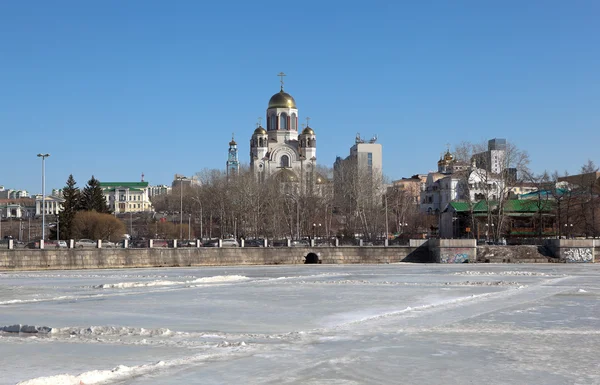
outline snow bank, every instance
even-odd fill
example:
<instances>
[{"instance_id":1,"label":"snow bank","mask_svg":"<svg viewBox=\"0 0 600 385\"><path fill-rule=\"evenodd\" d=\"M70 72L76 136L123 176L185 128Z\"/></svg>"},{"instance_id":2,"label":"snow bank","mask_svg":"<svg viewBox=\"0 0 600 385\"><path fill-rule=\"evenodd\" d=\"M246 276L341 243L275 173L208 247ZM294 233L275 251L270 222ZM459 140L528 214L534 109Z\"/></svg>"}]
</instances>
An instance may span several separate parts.
<instances>
[{"instance_id":1,"label":"snow bank","mask_svg":"<svg viewBox=\"0 0 600 385\"><path fill-rule=\"evenodd\" d=\"M228 357L237 352L247 348L246 342L242 342L232 343L224 342L215 346L221 348L228 348L225 354L203 354L165 361L159 361L155 363L134 366L128 367L129 366L120 365L111 370L95 370L82 373L78 375L62 374L44 377L40 377L20 382L16 385L95 385L121 382L126 383L127 380L174 367L192 364L194 363Z\"/></svg>"},{"instance_id":2,"label":"snow bank","mask_svg":"<svg viewBox=\"0 0 600 385\"><path fill-rule=\"evenodd\" d=\"M248 280L248 277L237 275L229 275L225 276L218 276L198 278L193 280L181 281L158 280L154 281L138 282L107 283L93 286L93 288L100 289L122 289L146 287L168 286L213 283L224 283Z\"/></svg>"},{"instance_id":3,"label":"snow bank","mask_svg":"<svg viewBox=\"0 0 600 385\"><path fill-rule=\"evenodd\" d=\"M557 276L556 274L540 272L516 271L487 272L483 271L466 271L462 272L457 272L453 274L458 275L482 276L491 276L495 275L508 276L537 276L552 277Z\"/></svg>"},{"instance_id":4,"label":"snow bank","mask_svg":"<svg viewBox=\"0 0 600 385\"><path fill-rule=\"evenodd\" d=\"M16 325L0 326L0 331L11 333L51 333L52 328L45 326L36 326L30 325L14 324Z\"/></svg>"}]
</instances>

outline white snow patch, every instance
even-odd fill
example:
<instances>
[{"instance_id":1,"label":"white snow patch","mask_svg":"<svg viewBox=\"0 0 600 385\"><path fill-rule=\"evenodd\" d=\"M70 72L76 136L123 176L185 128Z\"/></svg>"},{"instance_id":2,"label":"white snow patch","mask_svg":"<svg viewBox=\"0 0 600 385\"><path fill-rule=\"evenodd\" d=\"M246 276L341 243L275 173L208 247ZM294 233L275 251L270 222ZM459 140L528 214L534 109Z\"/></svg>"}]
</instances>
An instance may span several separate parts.
<instances>
[{"instance_id":1,"label":"white snow patch","mask_svg":"<svg viewBox=\"0 0 600 385\"><path fill-rule=\"evenodd\" d=\"M228 275L226 276L218 276L198 278L193 280L183 281L175 281L161 280L142 282L132 282L110 283L93 286L93 288L100 289L123 289L145 287L165 286L184 285L203 283L221 283L241 281L248 280L248 277L237 275Z\"/></svg>"},{"instance_id":2,"label":"white snow patch","mask_svg":"<svg viewBox=\"0 0 600 385\"><path fill-rule=\"evenodd\" d=\"M244 341L236 343L222 343L217 346L229 348L225 354L204 354L147 364L128 367L129 366L120 365L111 370L96 370L85 372L79 375L63 374L36 378L20 382L16 385L96 385L123 382L130 379L173 367L182 366L204 361L218 359L222 357L227 357L248 347Z\"/></svg>"}]
</instances>

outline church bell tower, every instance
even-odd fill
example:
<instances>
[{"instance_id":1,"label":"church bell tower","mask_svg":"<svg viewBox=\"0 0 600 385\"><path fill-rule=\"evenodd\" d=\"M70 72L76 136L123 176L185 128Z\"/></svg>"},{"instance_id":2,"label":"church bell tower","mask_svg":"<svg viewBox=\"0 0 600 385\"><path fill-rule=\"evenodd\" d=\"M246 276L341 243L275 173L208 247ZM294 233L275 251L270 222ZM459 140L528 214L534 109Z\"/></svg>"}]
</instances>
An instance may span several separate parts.
<instances>
[{"instance_id":1,"label":"church bell tower","mask_svg":"<svg viewBox=\"0 0 600 385\"><path fill-rule=\"evenodd\" d=\"M232 140L229 142L228 159L226 163L227 173L228 178L235 175L239 175L239 165L237 145L235 141L232 133Z\"/></svg>"}]
</instances>

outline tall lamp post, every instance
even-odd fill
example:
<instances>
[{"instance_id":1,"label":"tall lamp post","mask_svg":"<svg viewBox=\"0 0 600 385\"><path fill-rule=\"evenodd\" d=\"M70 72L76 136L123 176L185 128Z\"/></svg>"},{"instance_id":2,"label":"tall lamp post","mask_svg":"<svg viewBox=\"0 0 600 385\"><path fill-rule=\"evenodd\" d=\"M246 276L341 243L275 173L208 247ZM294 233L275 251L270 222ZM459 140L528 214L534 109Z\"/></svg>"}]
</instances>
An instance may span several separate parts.
<instances>
[{"instance_id":1,"label":"tall lamp post","mask_svg":"<svg viewBox=\"0 0 600 385\"><path fill-rule=\"evenodd\" d=\"M45 239L45 158L49 157L51 155L47 153L41 154L43 153L40 153L36 156L42 158L42 240Z\"/></svg>"},{"instance_id":2,"label":"tall lamp post","mask_svg":"<svg viewBox=\"0 0 600 385\"><path fill-rule=\"evenodd\" d=\"M296 204L296 239L299 240L300 238L300 231L299 208L299 197L296 197L295 195L288 193L286 193L286 195L294 200Z\"/></svg>"},{"instance_id":3,"label":"tall lamp post","mask_svg":"<svg viewBox=\"0 0 600 385\"><path fill-rule=\"evenodd\" d=\"M200 208L200 239L202 242L203 238L203 208L201 200L197 197L191 197L191 199L199 204Z\"/></svg>"},{"instance_id":4,"label":"tall lamp post","mask_svg":"<svg viewBox=\"0 0 600 385\"><path fill-rule=\"evenodd\" d=\"M183 236L183 231L182 227L183 221L183 183L182 181L184 177L180 175L178 178L179 179L180 199L180 235L179 239L181 240Z\"/></svg>"}]
</instances>

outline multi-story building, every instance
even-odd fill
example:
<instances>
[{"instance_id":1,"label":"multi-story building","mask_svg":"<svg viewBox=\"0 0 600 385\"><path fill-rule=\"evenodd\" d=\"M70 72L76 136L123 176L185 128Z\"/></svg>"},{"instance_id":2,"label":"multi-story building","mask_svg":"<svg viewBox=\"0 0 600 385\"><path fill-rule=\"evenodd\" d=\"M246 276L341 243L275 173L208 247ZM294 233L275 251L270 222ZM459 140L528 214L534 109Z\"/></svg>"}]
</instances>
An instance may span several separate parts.
<instances>
[{"instance_id":1,"label":"multi-story building","mask_svg":"<svg viewBox=\"0 0 600 385\"><path fill-rule=\"evenodd\" d=\"M506 161L506 156L507 144L506 139L496 138L488 141L488 150L477 154L473 155L472 162L475 162L476 167L483 169L495 174L500 174L507 168Z\"/></svg>"},{"instance_id":2,"label":"multi-story building","mask_svg":"<svg viewBox=\"0 0 600 385\"><path fill-rule=\"evenodd\" d=\"M175 174L174 177L171 187L173 188L171 189L178 188L180 187L178 186L182 186L185 188L189 187L198 186L200 185L200 181L196 176L188 177L179 174Z\"/></svg>"},{"instance_id":3,"label":"multi-story building","mask_svg":"<svg viewBox=\"0 0 600 385\"><path fill-rule=\"evenodd\" d=\"M149 186L148 189L149 197L153 197L155 196L168 194L171 192L172 188L171 186L165 185L156 185L154 186Z\"/></svg>"},{"instance_id":4,"label":"multi-story building","mask_svg":"<svg viewBox=\"0 0 600 385\"><path fill-rule=\"evenodd\" d=\"M25 190L5 189L4 186L0 186L0 199L12 199L29 198L29 194L27 190Z\"/></svg>"},{"instance_id":5,"label":"multi-story building","mask_svg":"<svg viewBox=\"0 0 600 385\"><path fill-rule=\"evenodd\" d=\"M110 209L117 214L121 213L140 212L148 212L153 211L152 205L149 198L149 182L101 182L100 184L107 203Z\"/></svg>"},{"instance_id":6,"label":"multi-story building","mask_svg":"<svg viewBox=\"0 0 600 385\"><path fill-rule=\"evenodd\" d=\"M427 175L423 174L417 174L409 178L403 178L399 180L392 181L391 185L387 187L387 194L391 196L394 193L401 193L409 198L410 202L414 203L415 205L419 205L421 191L425 190L426 179L427 181Z\"/></svg>"}]
</instances>

